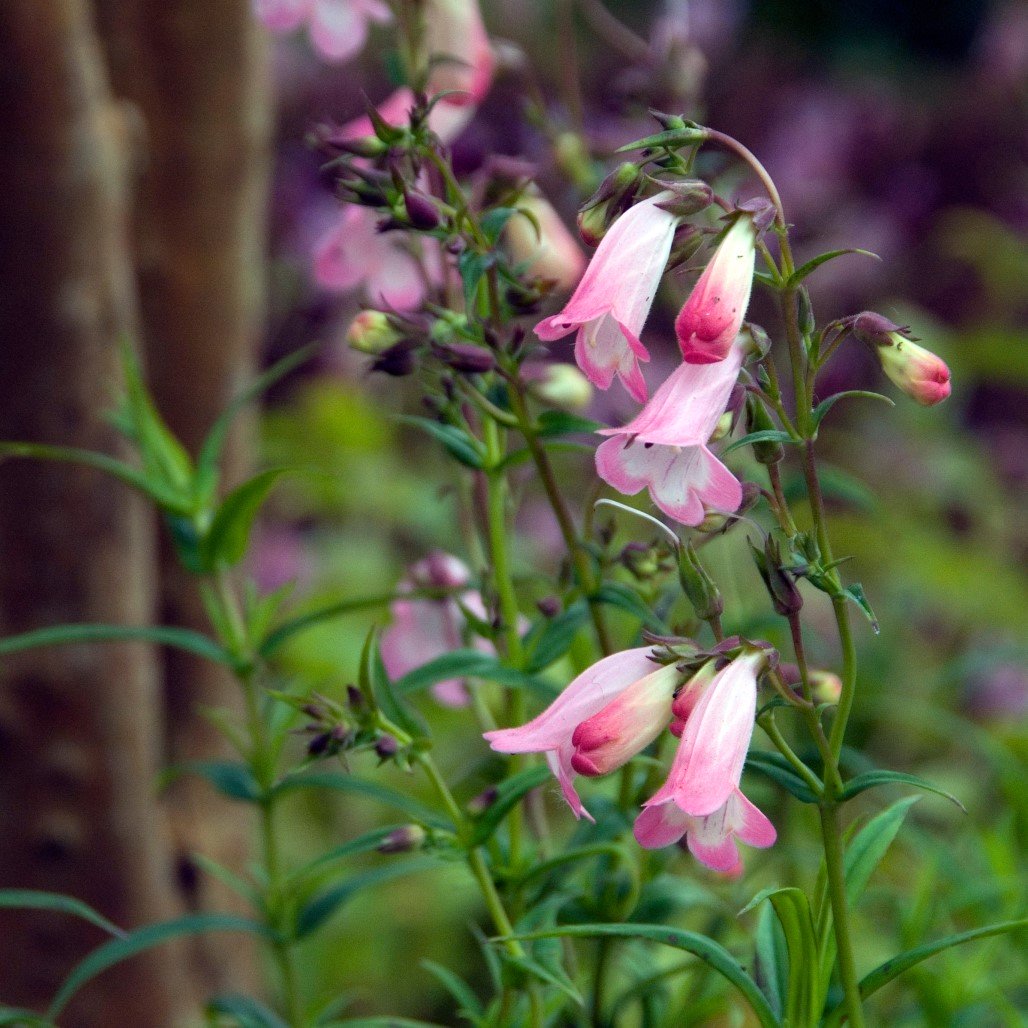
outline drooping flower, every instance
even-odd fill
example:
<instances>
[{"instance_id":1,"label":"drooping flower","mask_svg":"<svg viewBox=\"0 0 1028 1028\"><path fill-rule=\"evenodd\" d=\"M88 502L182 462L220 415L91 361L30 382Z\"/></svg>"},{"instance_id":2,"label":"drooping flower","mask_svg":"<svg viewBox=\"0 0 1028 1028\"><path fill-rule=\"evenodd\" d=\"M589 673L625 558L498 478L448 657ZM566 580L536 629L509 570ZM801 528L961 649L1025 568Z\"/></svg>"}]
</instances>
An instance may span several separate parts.
<instances>
[{"instance_id":1,"label":"drooping flower","mask_svg":"<svg viewBox=\"0 0 1028 1028\"><path fill-rule=\"evenodd\" d=\"M567 686L546 710L525 725L487 732L484 736L495 751L507 753L544 753L561 786L564 796L576 817L592 818L584 807L574 785L577 729L582 728L578 741L583 746L580 767L589 759L597 768L612 769L625 752L616 739L620 732L645 746L669 721L673 689L673 676L667 668L657 667L650 658L651 647L642 647L620 652L604 658L584 671ZM617 700L630 692L629 698L615 708ZM589 722L604 712L597 722ZM655 723L657 729L647 735Z\"/></svg>"},{"instance_id":2,"label":"drooping flower","mask_svg":"<svg viewBox=\"0 0 1028 1028\"><path fill-rule=\"evenodd\" d=\"M648 392L638 363L650 358L639 338L668 259L678 218L657 206L672 195L665 192L634 205L616 221L603 237L572 297L561 312L541 321L534 329L538 337L545 341L560 339L576 330L575 357L584 374L599 388L608 389L616 374L633 397L644 403Z\"/></svg>"},{"instance_id":3,"label":"drooping flower","mask_svg":"<svg viewBox=\"0 0 1028 1028\"><path fill-rule=\"evenodd\" d=\"M624 495L633 495L646 488L655 504L670 517L686 525L699 525L709 509L727 513L736 511L742 502L742 485L711 452L707 444L727 406L742 364L744 347L740 344L731 347L724 361L711 365L682 364L672 373L634 420L621 428L602 430L601 434L613 436L598 447L595 458L598 475Z\"/></svg>"},{"instance_id":4,"label":"drooping flower","mask_svg":"<svg viewBox=\"0 0 1028 1028\"><path fill-rule=\"evenodd\" d=\"M374 304L384 304L400 310L411 310L419 305L425 293L425 279L414 256L403 247L403 237L398 233L378 233L376 213L371 209L347 204L338 214L338 220L316 243L314 253L314 277L321 286L334 291L345 291L363 286L368 299Z\"/></svg>"},{"instance_id":5,"label":"drooping flower","mask_svg":"<svg viewBox=\"0 0 1028 1028\"><path fill-rule=\"evenodd\" d=\"M851 322L853 334L872 347L887 377L906 394L923 406L932 406L946 399L951 393L950 373L947 365L938 356L914 342L907 331L882 316L872 312L864 312L854 317Z\"/></svg>"},{"instance_id":6,"label":"drooping flower","mask_svg":"<svg viewBox=\"0 0 1028 1028\"><path fill-rule=\"evenodd\" d=\"M504 241L515 261L524 262L528 272L539 277L556 281L560 289L571 290L581 278L586 262L585 256L553 205L539 191L532 191L523 195L516 206L528 213L534 221L523 215L515 214L505 226Z\"/></svg>"},{"instance_id":7,"label":"drooping flower","mask_svg":"<svg viewBox=\"0 0 1028 1028\"><path fill-rule=\"evenodd\" d=\"M491 87L495 61L477 0L427 0L424 9L425 47L433 64L429 75L428 90L430 95L448 91L445 102L451 105L479 105Z\"/></svg>"},{"instance_id":8,"label":"drooping flower","mask_svg":"<svg viewBox=\"0 0 1028 1028\"><path fill-rule=\"evenodd\" d=\"M751 845L763 848L772 844L777 836L770 822L739 790L740 777L754 727L757 677L767 660L761 651L745 651L709 680L691 710L687 711L680 743L665 784L646 803L633 828L638 842L646 848L659 848L676 842L684 835L690 851L704 864L722 872L738 873L740 862L735 837Z\"/></svg>"},{"instance_id":9,"label":"drooping flower","mask_svg":"<svg viewBox=\"0 0 1028 1028\"><path fill-rule=\"evenodd\" d=\"M386 24L393 19L388 5L381 0L252 0L256 17L271 31L277 33L292 32L307 23L312 44L320 56L331 62L344 62L360 52L366 41L370 24Z\"/></svg>"},{"instance_id":10,"label":"drooping flower","mask_svg":"<svg viewBox=\"0 0 1028 1028\"><path fill-rule=\"evenodd\" d=\"M392 622L381 637L381 655L387 672L391 678L398 678L411 670L464 645L466 619L461 609L461 603L473 616L485 618L486 614L480 595L472 589L463 589L470 583L470 572L464 563L452 555L437 550L411 566L400 586L400 591L435 588L453 590L455 594L438 599L404 598L395 601L391 607ZM441 704L453 707L465 706L469 700L466 684L460 678L437 682L430 691ZM481 648L489 648L487 641L479 640L475 644Z\"/></svg>"},{"instance_id":11,"label":"drooping flower","mask_svg":"<svg viewBox=\"0 0 1028 1028\"><path fill-rule=\"evenodd\" d=\"M728 230L676 318L675 329L684 360L688 363L701 364L720 362L726 358L741 328L749 301L754 273L756 230L752 216L742 213Z\"/></svg>"}]
</instances>

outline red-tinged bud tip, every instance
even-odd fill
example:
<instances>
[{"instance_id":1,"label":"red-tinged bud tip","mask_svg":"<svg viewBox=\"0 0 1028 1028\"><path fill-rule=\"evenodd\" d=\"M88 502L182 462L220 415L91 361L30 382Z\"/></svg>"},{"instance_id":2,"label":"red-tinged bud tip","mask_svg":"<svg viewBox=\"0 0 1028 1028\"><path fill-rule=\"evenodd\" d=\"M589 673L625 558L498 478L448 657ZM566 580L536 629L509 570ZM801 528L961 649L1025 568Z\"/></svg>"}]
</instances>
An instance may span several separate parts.
<instances>
[{"instance_id":1,"label":"red-tinged bud tip","mask_svg":"<svg viewBox=\"0 0 1028 1028\"><path fill-rule=\"evenodd\" d=\"M677 718L670 723L669 729L673 736L680 739L684 732L686 725L686 720Z\"/></svg>"},{"instance_id":2,"label":"red-tinged bud tip","mask_svg":"<svg viewBox=\"0 0 1028 1028\"><path fill-rule=\"evenodd\" d=\"M606 773L588 756L576 751L571 758L571 764L574 770L579 774L589 777L596 777Z\"/></svg>"}]
</instances>

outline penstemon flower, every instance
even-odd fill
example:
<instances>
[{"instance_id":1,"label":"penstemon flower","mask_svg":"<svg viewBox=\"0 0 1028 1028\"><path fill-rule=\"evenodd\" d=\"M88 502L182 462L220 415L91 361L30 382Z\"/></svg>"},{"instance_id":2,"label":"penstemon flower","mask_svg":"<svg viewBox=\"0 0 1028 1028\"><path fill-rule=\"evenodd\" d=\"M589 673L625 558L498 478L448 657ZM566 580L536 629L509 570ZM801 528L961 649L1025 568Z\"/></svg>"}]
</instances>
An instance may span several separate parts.
<instances>
[{"instance_id":1,"label":"penstemon flower","mask_svg":"<svg viewBox=\"0 0 1028 1028\"><path fill-rule=\"evenodd\" d=\"M675 330L684 360L688 363L702 364L720 362L726 358L741 328L749 302L754 272L756 233L753 217L742 213L728 230L676 318Z\"/></svg>"},{"instance_id":2,"label":"penstemon flower","mask_svg":"<svg viewBox=\"0 0 1028 1028\"><path fill-rule=\"evenodd\" d=\"M644 403L648 392L638 362L649 360L649 354L639 339L668 259L678 218L658 206L673 195L667 191L633 206L615 222L600 242L575 292L562 311L536 324L535 334L544 341L558 340L576 330L575 357L584 374L600 389L609 389L616 374L634 398Z\"/></svg>"},{"instance_id":3,"label":"penstemon flower","mask_svg":"<svg viewBox=\"0 0 1028 1028\"><path fill-rule=\"evenodd\" d=\"M366 42L369 23L386 24L393 19L388 5L381 0L252 0L256 16L271 32L282 33L292 32L307 23L312 44L319 55L330 62L344 62L360 52Z\"/></svg>"},{"instance_id":4,"label":"penstemon flower","mask_svg":"<svg viewBox=\"0 0 1028 1028\"><path fill-rule=\"evenodd\" d=\"M568 290L574 287L581 277L586 263L582 250L551 203L537 190L531 190L521 197L517 206L533 218L519 214L511 218L504 229L504 241L515 261L521 262L531 275L555 281L561 289Z\"/></svg>"},{"instance_id":5,"label":"penstemon flower","mask_svg":"<svg viewBox=\"0 0 1028 1028\"><path fill-rule=\"evenodd\" d=\"M739 790L739 782L754 727L757 679L767 660L761 650L744 652L702 685L700 697L687 691L691 701L674 712L686 724L666 783L646 803L634 826L636 840L647 849L672 845L684 835L689 849L703 864L726 873L737 873L741 866L734 837L759 848L770 846L776 839L775 829L768 820Z\"/></svg>"},{"instance_id":6,"label":"penstemon flower","mask_svg":"<svg viewBox=\"0 0 1028 1028\"><path fill-rule=\"evenodd\" d=\"M455 594L438 599L400 598L391 605L392 623L381 636L381 654L387 673L394 678L462 646L466 620ZM460 591L459 600L473 616L485 618L486 614L480 595L475 590L463 588L470 583L470 572L464 563L452 555L437 551L411 566L400 587L401 591L419 588L434 588ZM467 687L461 678L437 682L431 689L434 698L445 706L462 707L469 702ZM492 649L486 640L476 640L477 648Z\"/></svg>"},{"instance_id":7,"label":"penstemon flower","mask_svg":"<svg viewBox=\"0 0 1028 1028\"><path fill-rule=\"evenodd\" d=\"M430 95L447 92L446 102L452 105L478 105L491 88L495 61L481 15L477 0L427 0L424 7L425 47L433 64L429 77L428 90Z\"/></svg>"},{"instance_id":8,"label":"penstemon flower","mask_svg":"<svg viewBox=\"0 0 1028 1028\"><path fill-rule=\"evenodd\" d=\"M586 770L590 774L604 773L633 755L620 747L616 758L612 740L600 741L609 734L631 736L643 749L670 720L674 683L681 677L675 668L657 667L650 658L653 648L643 647L623 651L604 658L584 671L568 685L545 711L525 725L483 733L491 748L502 753L545 753L549 764L560 783L564 796L576 817L594 820L585 809L574 786L574 774L590 760L605 770ZM575 758L581 742L584 751L576 765ZM627 694L627 698L620 705L617 700ZM576 737L580 726L584 735Z\"/></svg>"},{"instance_id":9,"label":"penstemon flower","mask_svg":"<svg viewBox=\"0 0 1028 1028\"><path fill-rule=\"evenodd\" d=\"M907 395L923 406L932 406L946 399L951 393L950 372L944 361L932 352L920 346L911 339L908 331L876 313L864 312L851 319L853 333L873 349L886 376Z\"/></svg>"},{"instance_id":10,"label":"penstemon flower","mask_svg":"<svg viewBox=\"0 0 1028 1028\"><path fill-rule=\"evenodd\" d=\"M723 362L708 365L682 364L668 378L636 418L624 427L602 430L601 434L613 436L598 447L595 458L598 475L620 492L630 496L646 488L655 504L668 516L686 525L700 525L708 508L730 514L742 503L742 488L736 477L708 450L708 442L726 408L741 367L744 351L742 342L732 347Z\"/></svg>"}]
</instances>

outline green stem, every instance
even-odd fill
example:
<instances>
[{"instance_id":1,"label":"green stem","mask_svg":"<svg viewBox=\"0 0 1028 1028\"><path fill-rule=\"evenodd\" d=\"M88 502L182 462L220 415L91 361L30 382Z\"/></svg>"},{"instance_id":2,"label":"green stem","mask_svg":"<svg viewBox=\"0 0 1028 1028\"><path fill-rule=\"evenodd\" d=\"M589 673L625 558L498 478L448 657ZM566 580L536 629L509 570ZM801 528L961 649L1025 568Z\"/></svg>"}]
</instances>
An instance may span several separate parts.
<instances>
[{"instance_id":1,"label":"green stem","mask_svg":"<svg viewBox=\"0 0 1028 1028\"><path fill-rule=\"evenodd\" d=\"M837 817L837 806L834 798L826 798L820 805L820 816L825 855L828 884L838 955L839 972L844 991L844 1004L851 1028L865 1028L850 931L848 905L845 890L844 867L840 828Z\"/></svg>"},{"instance_id":2,"label":"green stem","mask_svg":"<svg viewBox=\"0 0 1028 1028\"><path fill-rule=\"evenodd\" d=\"M587 595L590 614L601 651L605 656L611 654L614 648L601 606L593 597L600 583L591 562L590 556L577 532L561 491L548 455L532 423L523 397L520 391L520 382L512 382L511 387L511 404L522 434L537 470L545 492L556 519L581 587Z\"/></svg>"},{"instance_id":3,"label":"green stem","mask_svg":"<svg viewBox=\"0 0 1028 1028\"><path fill-rule=\"evenodd\" d=\"M807 766L798 757L784 738L771 716L766 716L759 721L761 727L781 753L818 797L822 795L824 790L821 782Z\"/></svg>"}]
</instances>

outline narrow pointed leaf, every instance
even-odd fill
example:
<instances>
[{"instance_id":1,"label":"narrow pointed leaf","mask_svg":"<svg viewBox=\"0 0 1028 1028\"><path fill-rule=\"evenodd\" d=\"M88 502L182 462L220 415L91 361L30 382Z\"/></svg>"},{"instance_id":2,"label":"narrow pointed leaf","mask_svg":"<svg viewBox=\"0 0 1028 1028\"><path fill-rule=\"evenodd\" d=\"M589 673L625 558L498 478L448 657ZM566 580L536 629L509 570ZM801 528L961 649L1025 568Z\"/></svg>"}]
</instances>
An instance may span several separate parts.
<instances>
[{"instance_id":1,"label":"narrow pointed leaf","mask_svg":"<svg viewBox=\"0 0 1028 1028\"><path fill-rule=\"evenodd\" d=\"M187 762L167 768L158 778L159 787L165 787L178 778L190 774L199 776L207 780L221 793L228 798L251 803L260 803L266 798L248 765L236 762L210 760Z\"/></svg>"},{"instance_id":2,"label":"narrow pointed leaf","mask_svg":"<svg viewBox=\"0 0 1028 1028\"><path fill-rule=\"evenodd\" d=\"M49 1007L46 1016L51 1022L58 1017L77 992L91 980L111 967L138 954L178 938L220 932L246 933L270 937L269 929L258 922L238 916L225 914L197 914L141 928L122 938L113 940L94 950L71 971Z\"/></svg>"},{"instance_id":3,"label":"narrow pointed leaf","mask_svg":"<svg viewBox=\"0 0 1028 1028\"><path fill-rule=\"evenodd\" d=\"M208 1003L207 1010L208 1014L217 1015L226 1015L234 1018L241 1028L288 1028L287 1023L277 1014L256 998L237 994L227 994L215 998Z\"/></svg>"},{"instance_id":4,"label":"narrow pointed leaf","mask_svg":"<svg viewBox=\"0 0 1028 1028\"><path fill-rule=\"evenodd\" d=\"M761 773L785 789L794 797L804 803L816 803L819 799L804 780L781 754L765 751L751 750L746 759L746 768Z\"/></svg>"},{"instance_id":5,"label":"narrow pointed leaf","mask_svg":"<svg viewBox=\"0 0 1028 1028\"><path fill-rule=\"evenodd\" d=\"M837 402L846 398L863 398L874 399L885 402L888 406L895 406L894 401L885 395L873 391L859 390L848 390L833 395L820 402L814 409L812 413L812 423L814 430L818 427L824 418Z\"/></svg>"},{"instance_id":6,"label":"narrow pointed leaf","mask_svg":"<svg viewBox=\"0 0 1028 1028\"><path fill-rule=\"evenodd\" d=\"M877 260L882 260L875 252L858 248L845 248L831 251L821 254L802 265L789 277L789 285L793 286L798 284L824 263L841 256L849 254L859 254Z\"/></svg>"},{"instance_id":7,"label":"narrow pointed leaf","mask_svg":"<svg viewBox=\"0 0 1028 1028\"><path fill-rule=\"evenodd\" d=\"M551 777L551 773L545 764L526 769L503 781L497 786L494 800L476 821L470 844L474 846L482 845L492 836L511 809L531 790L540 786Z\"/></svg>"},{"instance_id":8,"label":"narrow pointed leaf","mask_svg":"<svg viewBox=\"0 0 1028 1028\"><path fill-rule=\"evenodd\" d=\"M33 890L11 889L0 890L0 909L22 909L45 910L67 914L87 921L114 936L124 937L127 933L82 901L66 895Z\"/></svg>"},{"instance_id":9,"label":"narrow pointed leaf","mask_svg":"<svg viewBox=\"0 0 1028 1028\"><path fill-rule=\"evenodd\" d=\"M439 441L447 451L452 456L460 463L468 467L479 470L484 467L483 455L476 441L464 431L456 426L444 424L423 417L413 416L403 416L398 419L404 423L419 428Z\"/></svg>"},{"instance_id":10,"label":"narrow pointed leaf","mask_svg":"<svg viewBox=\"0 0 1028 1028\"><path fill-rule=\"evenodd\" d=\"M945 790L918 776L903 772L884 770L873 770L854 777L847 782L840 795L840 800L848 800L868 789L891 784L906 784L933 793L949 800L966 813L966 808L957 797Z\"/></svg>"},{"instance_id":11,"label":"narrow pointed leaf","mask_svg":"<svg viewBox=\"0 0 1028 1028\"><path fill-rule=\"evenodd\" d=\"M178 648L218 663L233 666L235 662L231 655L213 640L195 631L171 626L130 626L95 624L71 624L38 629L0 639L0 657L33 648L44 646L107 642L146 642Z\"/></svg>"},{"instance_id":12,"label":"narrow pointed leaf","mask_svg":"<svg viewBox=\"0 0 1028 1028\"><path fill-rule=\"evenodd\" d=\"M210 569L222 565L231 567L238 563L246 553L254 523L261 507L276 483L288 469L284 468L272 468L258 474L245 482L227 496L218 508L210 528L202 543L201 552L205 566Z\"/></svg>"},{"instance_id":13,"label":"narrow pointed leaf","mask_svg":"<svg viewBox=\"0 0 1028 1028\"><path fill-rule=\"evenodd\" d=\"M586 924L582 925L563 925L553 929L516 936L524 940L555 937L584 938L613 937L651 941L692 953L728 980L746 999L763 1028L780 1028L780 1022L761 991L732 955L715 941L697 933L661 925L629 924Z\"/></svg>"},{"instance_id":14,"label":"narrow pointed leaf","mask_svg":"<svg viewBox=\"0 0 1028 1028\"><path fill-rule=\"evenodd\" d=\"M781 430L769 429L749 433L725 447L721 452L721 457L741 447L756 443L767 442L776 442L786 444L798 444L798 440L794 439L789 433Z\"/></svg>"}]
</instances>

